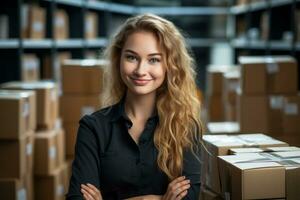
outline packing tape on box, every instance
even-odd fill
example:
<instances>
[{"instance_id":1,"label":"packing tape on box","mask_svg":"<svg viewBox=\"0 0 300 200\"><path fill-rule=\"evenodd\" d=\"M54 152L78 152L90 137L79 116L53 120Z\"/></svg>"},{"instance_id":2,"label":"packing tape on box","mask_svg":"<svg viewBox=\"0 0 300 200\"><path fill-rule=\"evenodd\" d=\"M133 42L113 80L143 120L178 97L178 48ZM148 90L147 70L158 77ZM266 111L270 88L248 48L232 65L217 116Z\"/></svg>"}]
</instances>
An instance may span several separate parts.
<instances>
[{"instance_id":1,"label":"packing tape on box","mask_svg":"<svg viewBox=\"0 0 300 200\"><path fill-rule=\"evenodd\" d=\"M267 73L269 74L273 74L278 72L279 71L279 67L277 63L276 63L272 57L268 57L267 59L266 57L266 61L265 59L266 63Z\"/></svg>"},{"instance_id":2,"label":"packing tape on box","mask_svg":"<svg viewBox=\"0 0 300 200\"><path fill-rule=\"evenodd\" d=\"M65 22L63 17L61 16L56 16L55 21L55 26L58 27L64 27L65 26Z\"/></svg>"},{"instance_id":3,"label":"packing tape on box","mask_svg":"<svg viewBox=\"0 0 300 200\"><path fill-rule=\"evenodd\" d=\"M56 158L57 151L55 146L51 146L48 151L49 157L52 159Z\"/></svg>"},{"instance_id":4,"label":"packing tape on box","mask_svg":"<svg viewBox=\"0 0 300 200\"><path fill-rule=\"evenodd\" d=\"M25 193L27 193L25 188L21 188L23 189L18 190L17 195L17 200L26 200L26 198L27 194Z\"/></svg>"},{"instance_id":5,"label":"packing tape on box","mask_svg":"<svg viewBox=\"0 0 300 200\"><path fill-rule=\"evenodd\" d=\"M34 70L38 69L39 63L40 62L36 59L32 59L28 60L25 60L24 63L24 69L29 70Z\"/></svg>"},{"instance_id":6,"label":"packing tape on box","mask_svg":"<svg viewBox=\"0 0 300 200\"><path fill-rule=\"evenodd\" d=\"M64 186L61 184L59 184L56 188L56 196L60 196L64 195L65 190L64 192Z\"/></svg>"},{"instance_id":7,"label":"packing tape on box","mask_svg":"<svg viewBox=\"0 0 300 200\"><path fill-rule=\"evenodd\" d=\"M239 85L239 83L237 82L229 82L228 85L228 90L231 91L236 91L238 89Z\"/></svg>"},{"instance_id":8,"label":"packing tape on box","mask_svg":"<svg viewBox=\"0 0 300 200\"><path fill-rule=\"evenodd\" d=\"M26 145L26 155L32 155L33 149L33 145L30 143Z\"/></svg>"},{"instance_id":9,"label":"packing tape on box","mask_svg":"<svg viewBox=\"0 0 300 200\"><path fill-rule=\"evenodd\" d=\"M284 113L287 115L298 115L298 105L295 103L286 103L284 107Z\"/></svg>"},{"instance_id":10,"label":"packing tape on box","mask_svg":"<svg viewBox=\"0 0 300 200\"><path fill-rule=\"evenodd\" d=\"M52 90L51 88L51 92L50 96L51 94L51 99L52 101L56 101L57 99L57 93L55 88L53 88Z\"/></svg>"},{"instance_id":11,"label":"packing tape on box","mask_svg":"<svg viewBox=\"0 0 300 200\"><path fill-rule=\"evenodd\" d=\"M272 110L273 109L282 109L283 107L283 96L270 96L269 100L269 104Z\"/></svg>"},{"instance_id":12,"label":"packing tape on box","mask_svg":"<svg viewBox=\"0 0 300 200\"><path fill-rule=\"evenodd\" d=\"M41 32L43 29L43 24L41 22L37 21L36 20L33 24L33 27L32 27L34 31L39 32Z\"/></svg>"},{"instance_id":13,"label":"packing tape on box","mask_svg":"<svg viewBox=\"0 0 300 200\"><path fill-rule=\"evenodd\" d=\"M22 114L23 117L27 117L29 114L30 106L29 102L26 101L23 105Z\"/></svg>"}]
</instances>

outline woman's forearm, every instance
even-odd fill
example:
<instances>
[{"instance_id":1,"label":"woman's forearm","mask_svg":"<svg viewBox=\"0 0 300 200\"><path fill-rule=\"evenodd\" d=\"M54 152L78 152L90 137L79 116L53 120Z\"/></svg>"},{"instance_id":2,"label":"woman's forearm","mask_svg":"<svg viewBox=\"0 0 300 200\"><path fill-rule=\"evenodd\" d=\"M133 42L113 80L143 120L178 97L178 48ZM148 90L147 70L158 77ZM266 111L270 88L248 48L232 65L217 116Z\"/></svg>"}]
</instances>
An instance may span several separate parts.
<instances>
[{"instance_id":1,"label":"woman's forearm","mask_svg":"<svg viewBox=\"0 0 300 200\"><path fill-rule=\"evenodd\" d=\"M141 196L138 196L126 199L124 200L161 200L162 198L162 196L158 195L145 195Z\"/></svg>"}]
</instances>

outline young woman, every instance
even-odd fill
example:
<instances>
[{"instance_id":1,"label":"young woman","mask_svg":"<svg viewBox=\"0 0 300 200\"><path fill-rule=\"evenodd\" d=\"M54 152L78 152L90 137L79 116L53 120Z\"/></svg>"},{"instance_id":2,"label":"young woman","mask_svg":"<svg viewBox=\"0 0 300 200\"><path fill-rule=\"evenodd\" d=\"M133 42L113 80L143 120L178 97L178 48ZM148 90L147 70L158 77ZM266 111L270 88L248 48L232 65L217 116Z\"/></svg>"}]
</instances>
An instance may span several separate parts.
<instances>
[{"instance_id":1,"label":"young woman","mask_svg":"<svg viewBox=\"0 0 300 200\"><path fill-rule=\"evenodd\" d=\"M193 61L189 54L183 37L176 27L169 21L155 15L146 14L129 18L115 36L106 51L107 59L111 62L107 68L111 71L106 75L107 81L110 85L106 87L109 99L109 106L89 115L83 117L80 122L75 150L75 158L72 168L72 175L67 199L107 200L112 199L161 199L165 200L180 199L198 199L200 187L200 148L202 129L200 118L200 103L196 95L195 74L193 67Z\"/></svg>"}]
</instances>

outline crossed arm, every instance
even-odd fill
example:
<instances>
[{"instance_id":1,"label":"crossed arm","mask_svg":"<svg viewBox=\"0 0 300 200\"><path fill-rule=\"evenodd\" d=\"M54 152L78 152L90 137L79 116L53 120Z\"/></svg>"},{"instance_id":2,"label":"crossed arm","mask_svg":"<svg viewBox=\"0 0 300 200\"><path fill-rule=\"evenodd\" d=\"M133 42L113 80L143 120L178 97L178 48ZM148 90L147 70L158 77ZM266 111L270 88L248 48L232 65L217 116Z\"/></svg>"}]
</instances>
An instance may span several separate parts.
<instances>
[{"instance_id":1,"label":"crossed arm","mask_svg":"<svg viewBox=\"0 0 300 200\"><path fill-rule=\"evenodd\" d=\"M166 192L163 196L157 195L147 195L134 197L126 199L127 200L180 200L184 198L187 194L190 187L190 180L187 179L183 176L182 176L175 179L171 182L169 184ZM89 184L81 184L81 191L85 200L103 200L100 190L98 190L94 185L87 183Z\"/></svg>"}]
</instances>

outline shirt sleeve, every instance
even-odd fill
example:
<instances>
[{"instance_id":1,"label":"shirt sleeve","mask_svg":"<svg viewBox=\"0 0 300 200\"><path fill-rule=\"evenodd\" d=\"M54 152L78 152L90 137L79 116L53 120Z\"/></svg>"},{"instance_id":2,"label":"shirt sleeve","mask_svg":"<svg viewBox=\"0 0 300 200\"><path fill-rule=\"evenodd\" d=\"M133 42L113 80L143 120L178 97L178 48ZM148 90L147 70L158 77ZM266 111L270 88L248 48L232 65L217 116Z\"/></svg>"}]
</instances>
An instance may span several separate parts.
<instances>
[{"instance_id":1,"label":"shirt sleeve","mask_svg":"<svg viewBox=\"0 0 300 200\"><path fill-rule=\"evenodd\" d=\"M75 147L75 156L74 160L72 164L72 173L70 181L68 193L66 195L66 200L78 200L84 199L80 190L81 186L79 185L88 183L92 184L98 188L99 188L100 184L99 179L100 165L100 161L98 151L99 148L96 140L95 131L93 131L93 120L91 116L85 116L80 120L79 125Z\"/></svg>"},{"instance_id":2,"label":"shirt sleeve","mask_svg":"<svg viewBox=\"0 0 300 200\"><path fill-rule=\"evenodd\" d=\"M199 198L200 191L201 169L201 151L199 146L198 148L200 149L195 149L193 153L191 150L186 150L184 153L183 171L183 175L187 177L185 178L188 179L191 181L191 186L188 190L188 194L186 195L184 199L187 200L198 200Z\"/></svg>"}]
</instances>

